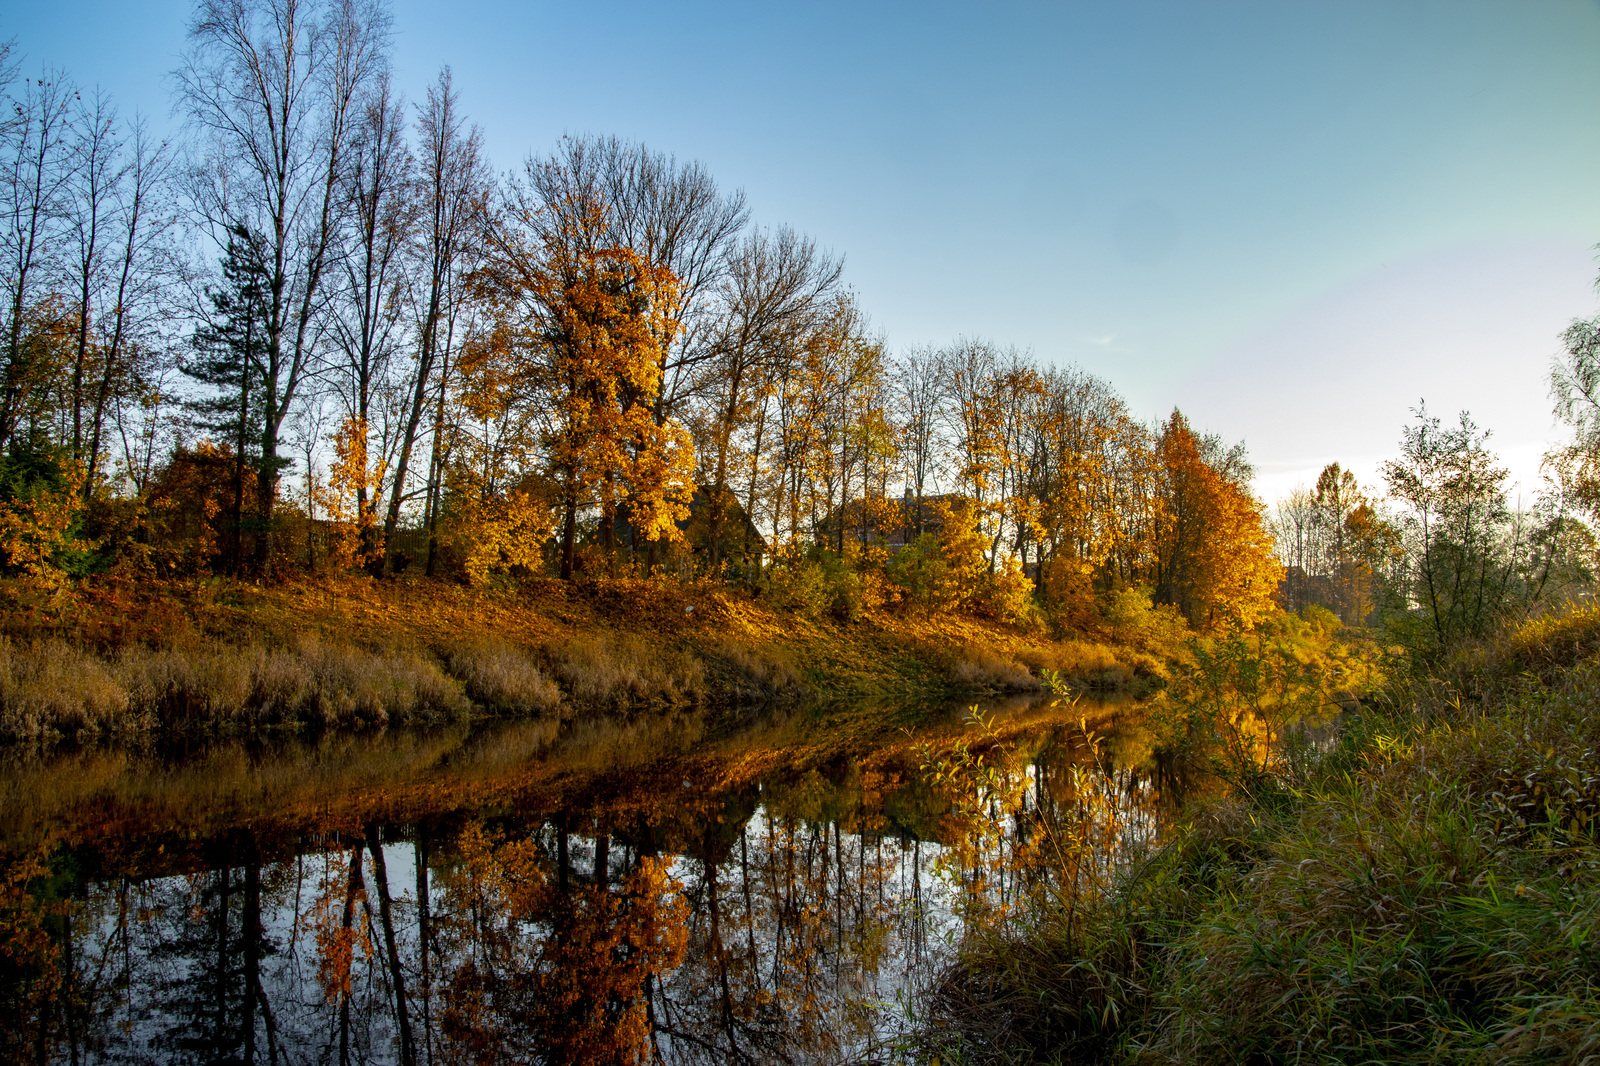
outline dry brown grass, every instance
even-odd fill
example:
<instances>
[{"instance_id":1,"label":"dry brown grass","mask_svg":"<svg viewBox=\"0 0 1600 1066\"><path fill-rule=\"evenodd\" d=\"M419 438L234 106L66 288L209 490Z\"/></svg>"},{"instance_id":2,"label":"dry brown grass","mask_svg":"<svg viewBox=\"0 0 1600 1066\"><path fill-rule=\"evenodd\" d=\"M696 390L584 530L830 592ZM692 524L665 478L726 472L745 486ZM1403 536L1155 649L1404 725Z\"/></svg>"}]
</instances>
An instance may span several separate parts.
<instances>
[{"instance_id":1,"label":"dry brown grass","mask_svg":"<svg viewBox=\"0 0 1600 1066\"><path fill-rule=\"evenodd\" d=\"M1018 657L1035 672L1053 670L1074 682L1094 691L1123 691L1137 687L1141 681L1165 676L1164 666L1152 656L1127 647L1114 647L1100 643L1078 639L1070 639L1046 646L1023 648Z\"/></svg>"},{"instance_id":2,"label":"dry brown grass","mask_svg":"<svg viewBox=\"0 0 1600 1066\"><path fill-rule=\"evenodd\" d=\"M29 737L51 732L112 732L136 726L136 717L130 714L128 693L102 661L60 640L50 640L27 646L0 638L0 736Z\"/></svg>"},{"instance_id":3,"label":"dry brown grass","mask_svg":"<svg viewBox=\"0 0 1600 1066\"><path fill-rule=\"evenodd\" d=\"M985 689L1003 691L1023 691L1041 688L1041 682L1023 665L1007 654L985 644L972 643L951 653L947 669L950 677L959 686L970 689Z\"/></svg>"},{"instance_id":4,"label":"dry brown grass","mask_svg":"<svg viewBox=\"0 0 1600 1066\"><path fill-rule=\"evenodd\" d=\"M716 585L664 581L532 582L520 588L471 589L409 576L393 582L356 577L262 585L211 579L167 583L90 579L49 603L27 601L0 578L0 600L17 608L0 614L0 632L24 645L57 638L75 647L126 650L102 655L108 670L126 656L133 703L154 706L182 728L300 722L401 720L414 709L436 701L433 657L410 649L435 649L447 674L475 704L492 714L550 713L560 702L588 711L696 704L894 697L918 702L949 696L952 689L1033 691L1028 669L1058 668L1087 688L1135 692L1148 680L1144 666L1133 664L1133 682L1092 643L1074 652L1040 645L1039 634L958 613L905 614L869 609L857 622L814 621L775 607L771 599ZM302 641L312 637L324 647L392 651L415 696L363 681L361 663L344 670L322 653L315 668L302 663ZM11 735L38 735L84 729L64 716L58 728L26 711ZM250 649L288 649L288 662ZM330 686L317 679L327 669L340 676Z\"/></svg>"},{"instance_id":5,"label":"dry brown grass","mask_svg":"<svg viewBox=\"0 0 1600 1066\"><path fill-rule=\"evenodd\" d=\"M450 675L460 681L473 702L494 712L507 714L550 713L558 707L561 699L560 690L543 672L528 654L508 642L487 637L481 637L447 646L441 656Z\"/></svg>"},{"instance_id":6,"label":"dry brown grass","mask_svg":"<svg viewBox=\"0 0 1600 1066\"><path fill-rule=\"evenodd\" d=\"M725 638L713 644L706 653L715 665L721 665L724 685L742 699L773 700L797 696L806 691L806 686L795 664L792 654L779 646L751 644Z\"/></svg>"},{"instance_id":7,"label":"dry brown grass","mask_svg":"<svg viewBox=\"0 0 1600 1066\"><path fill-rule=\"evenodd\" d=\"M459 684L447 677L432 658L413 652L373 653L350 647L313 643L301 646L293 656L284 656L291 671L295 660L310 668L312 700L299 703L303 717L318 715L326 725L350 721L382 723L391 718L412 722L431 722L466 714L472 709ZM281 705L287 714L296 705L285 702ZM298 685L289 691L304 692Z\"/></svg>"},{"instance_id":8,"label":"dry brown grass","mask_svg":"<svg viewBox=\"0 0 1600 1066\"><path fill-rule=\"evenodd\" d=\"M642 638L634 634L598 633L582 634L548 650L554 675L577 703L606 706L626 706L639 703L691 704L704 701L709 689L703 662L688 651L653 648Z\"/></svg>"},{"instance_id":9,"label":"dry brown grass","mask_svg":"<svg viewBox=\"0 0 1600 1066\"><path fill-rule=\"evenodd\" d=\"M432 659L414 653L370 651L309 640L285 649L241 648L211 643L157 650L134 644L108 659L57 640L28 646L6 642L0 650L0 734L13 739L59 736L104 735L158 729L184 731L291 725L329 726L432 722L463 716L472 708L460 685L445 675Z\"/></svg>"}]
</instances>

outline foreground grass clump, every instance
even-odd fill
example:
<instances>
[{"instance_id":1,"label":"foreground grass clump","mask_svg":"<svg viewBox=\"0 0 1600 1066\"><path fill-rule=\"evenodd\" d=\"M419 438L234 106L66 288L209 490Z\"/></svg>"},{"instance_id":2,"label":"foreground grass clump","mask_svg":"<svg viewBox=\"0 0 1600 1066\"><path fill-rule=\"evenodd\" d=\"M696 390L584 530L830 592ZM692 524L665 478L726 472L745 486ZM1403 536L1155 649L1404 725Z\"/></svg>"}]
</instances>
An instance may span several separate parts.
<instances>
[{"instance_id":1,"label":"foreground grass clump","mask_svg":"<svg viewBox=\"0 0 1600 1066\"><path fill-rule=\"evenodd\" d=\"M930 1037L945 1061L1157 1063L1586 1063L1600 1060L1600 850L1600 665L1588 658L1583 620L1512 634L1498 657L1553 666L1546 679L1529 672L1485 677L1472 700L1439 686L1399 712L1364 711L1347 722L1339 745L1296 788L1266 777L1249 790L1192 802L1164 847L1128 865L1108 892L1038 914L1032 923L980 941L934 997L934 1022L957 1035Z\"/></svg>"}]
</instances>

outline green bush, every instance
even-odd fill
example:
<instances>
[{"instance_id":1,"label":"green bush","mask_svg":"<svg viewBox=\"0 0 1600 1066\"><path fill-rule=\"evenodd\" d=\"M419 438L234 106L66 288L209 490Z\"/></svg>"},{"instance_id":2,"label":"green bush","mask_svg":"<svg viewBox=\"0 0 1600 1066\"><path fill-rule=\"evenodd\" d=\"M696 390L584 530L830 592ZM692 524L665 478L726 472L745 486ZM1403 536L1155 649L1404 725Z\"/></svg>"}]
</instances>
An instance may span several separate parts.
<instances>
[{"instance_id":1,"label":"green bush","mask_svg":"<svg viewBox=\"0 0 1600 1066\"><path fill-rule=\"evenodd\" d=\"M1104 623L1113 639L1118 643L1140 648L1158 655L1171 655L1186 645L1192 633L1179 611L1170 605L1153 605L1151 591L1144 587L1125 587L1114 589L1105 595L1101 610Z\"/></svg>"},{"instance_id":2,"label":"green bush","mask_svg":"<svg viewBox=\"0 0 1600 1066\"><path fill-rule=\"evenodd\" d=\"M914 541L904 546L889 559L886 568L890 581L901 589L906 601L925 608L943 604L948 594L949 567L943 558L938 539L933 533L923 533Z\"/></svg>"},{"instance_id":3,"label":"green bush","mask_svg":"<svg viewBox=\"0 0 1600 1066\"><path fill-rule=\"evenodd\" d=\"M773 604L780 609L792 611L817 621L825 615L852 623L860 618L868 604L866 584L854 564L859 560L851 552L843 556L830 549L813 547L799 557L780 561L768 571L768 591Z\"/></svg>"}]
</instances>

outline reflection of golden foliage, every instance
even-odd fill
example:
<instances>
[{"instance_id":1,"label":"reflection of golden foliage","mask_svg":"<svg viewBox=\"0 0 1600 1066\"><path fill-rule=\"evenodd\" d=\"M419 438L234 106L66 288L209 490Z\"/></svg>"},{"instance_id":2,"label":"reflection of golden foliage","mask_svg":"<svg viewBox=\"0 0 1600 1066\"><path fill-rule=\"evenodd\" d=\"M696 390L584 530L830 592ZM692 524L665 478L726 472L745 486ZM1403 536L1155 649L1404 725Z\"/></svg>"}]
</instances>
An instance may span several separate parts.
<instances>
[{"instance_id":1,"label":"reflection of golden foliage","mask_svg":"<svg viewBox=\"0 0 1600 1066\"><path fill-rule=\"evenodd\" d=\"M643 856L617 893L595 886L585 886L557 905L556 936L546 943L535 988L535 1019L556 1061L631 1064L649 1060L649 1016L643 998L646 980L653 974L674 969L681 962L687 940L687 907L681 895L682 886L668 876L663 861Z\"/></svg>"},{"instance_id":2,"label":"reflection of golden foliage","mask_svg":"<svg viewBox=\"0 0 1600 1066\"><path fill-rule=\"evenodd\" d=\"M0 1009L6 1021L0 1028L0 1058L14 1062L31 1061L55 1043L49 1030L49 1008L61 987L61 974L56 964L59 950L45 929L46 909L29 890L30 884L49 875L44 848L9 863L0 874Z\"/></svg>"},{"instance_id":3,"label":"reflection of golden foliage","mask_svg":"<svg viewBox=\"0 0 1600 1066\"><path fill-rule=\"evenodd\" d=\"M955 906L968 936L1074 909L1079 898L1100 896L1112 887L1118 867L1143 825L1145 840L1153 839L1152 797L1128 790L1126 771L1110 772L1100 766L1099 738L1080 720L1080 738L1068 748L1064 766L1024 757L1019 738L1005 735L995 718L973 708L969 716L971 731L942 750L923 748L922 772L948 803L940 823L941 838L949 843L933 864L936 873L959 890ZM1057 700L1057 706L1070 709L1071 703Z\"/></svg>"},{"instance_id":4,"label":"reflection of golden foliage","mask_svg":"<svg viewBox=\"0 0 1600 1066\"><path fill-rule=\"evenodd\" d=\"M533 839L507 840L474 822L458 838L463 868L448 888L457 932L477 947L447 981L444 1031L456 1053L474 1061L496 1061L527 1039L552 1061L631 1064L648 1060L650 1028L644 997L648 980L681 964L687 937L687 909L680 884L668 876L664 862L644 855L619 885L571 885L564 894L539 867L540 850Z\"/></svg>"},{"instance_id":5,"label":"reflection of golden foliage","mask_svg":"<svg viewBox=\"0 0 1600 1066\"><path fill-rule=\"evenodd\" d=\"M340 852L324 855L322 874L313 903L301 919L302 927L313 933L317 947L318 979L326 1002L333 1003L351 996L353 964L358 956L365 963L373 956L373 940L365 906L366 895L361 870L361 853L358 848L342 864Z\"/></svg>"}]
</instances>

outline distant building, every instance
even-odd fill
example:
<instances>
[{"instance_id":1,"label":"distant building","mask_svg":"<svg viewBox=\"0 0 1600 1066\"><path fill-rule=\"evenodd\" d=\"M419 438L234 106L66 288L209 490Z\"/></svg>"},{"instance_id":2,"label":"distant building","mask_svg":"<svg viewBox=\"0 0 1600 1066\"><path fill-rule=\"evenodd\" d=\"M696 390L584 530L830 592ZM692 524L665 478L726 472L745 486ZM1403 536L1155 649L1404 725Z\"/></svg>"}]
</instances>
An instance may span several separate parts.
<instances>
[{"instance_id":1,"label":"distant building","mask_svg":"<svg viewBox=\"0 0 1600 1066\"><path fill-rule=\"evenodd\" d=\"M768 550L767 543L736 496L725 488L721 492L721 513L717 556L721 561L742 566L759 565ZM713 490L711 485L699 485L689 503L689 516L675 523L683 537L684 547L695 557L708 558L710 553L710 506ZM615 531L618 544L637 550L643 550L643 541L636 542L635 534L625 505L618 508Z\"/></svg>"}]
</instances>

